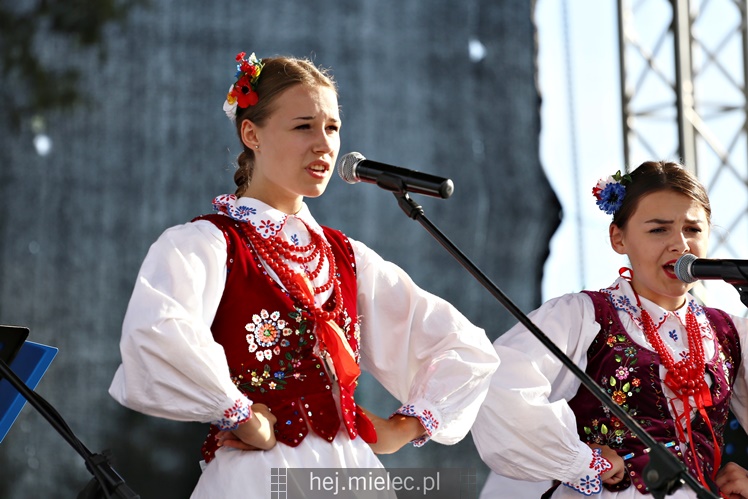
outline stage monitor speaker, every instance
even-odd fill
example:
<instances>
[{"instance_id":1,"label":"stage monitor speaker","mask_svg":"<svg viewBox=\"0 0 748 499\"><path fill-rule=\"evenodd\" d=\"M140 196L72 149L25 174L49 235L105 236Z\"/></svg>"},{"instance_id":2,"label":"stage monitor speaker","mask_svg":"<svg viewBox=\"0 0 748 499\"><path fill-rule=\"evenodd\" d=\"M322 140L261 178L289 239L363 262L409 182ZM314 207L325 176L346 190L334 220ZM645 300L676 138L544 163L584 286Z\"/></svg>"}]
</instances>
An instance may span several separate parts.
<instances>
[{"instance_id":1,"label":"stage monitor speaker","mask_svg":"<svg viewBox=\"0 0 748 499\"><path fill-rule=\"evenodd\" d=\"M29 329L24 327L0 325L0 360L6 363L17 377L21 379L29 389L34 390L49 367L58 352L57 348L27 341ZM25 397L0 375L0 443L2 442L26 403Z\"/></svg>"}]
</instances>

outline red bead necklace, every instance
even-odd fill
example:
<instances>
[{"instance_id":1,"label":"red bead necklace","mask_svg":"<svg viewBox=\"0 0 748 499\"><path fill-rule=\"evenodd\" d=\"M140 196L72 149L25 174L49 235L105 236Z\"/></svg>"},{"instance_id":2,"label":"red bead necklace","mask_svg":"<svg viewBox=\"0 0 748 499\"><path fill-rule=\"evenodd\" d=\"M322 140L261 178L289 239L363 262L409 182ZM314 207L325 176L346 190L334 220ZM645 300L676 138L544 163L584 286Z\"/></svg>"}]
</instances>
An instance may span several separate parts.
<instances>
[{"instance_id":1,"label":"red bead necklace","mask_svg":"<svg viewBox=\"0 0 748 499\"><path fill-rule=\"evenodd\" d=\"M675 363L672 355L659 334L649 313L639 304L644 334L646 338L658 354L667 371L665 379L665 383L677 396L692 395L703 390L707 385L704 377L705 369L705 358L700 328L693 313L689 310L686 314L686 326L689 352L687 357Z\"/></svg>"},{"instance_id":2,"label":"red bead necklace","mask_svg":"<svg viewBox=\"0 0 748 499\"><path fill-rule=\"evenodd\" d=\"M635 295L640 312L643 332L647 340L659 356L663 366L666 368L665 383L681 401L683 405L682 413L678 411L671 400L670 404L675 418L675 425L682 442L686 440L680 423L684 421L693 458L697 461L696 468L701 484L710 489L703 475L702 468L698 463L698 456L694 444L691 421L691 397L711 433L715 452L713 467L712 480L714 480L721 463L721 453L716 436L709 417L706 412L706 408L712 405L711 393L705 379L706 367L705 356L701 331L695 316L691 309L687 310L685 327L687 334L689 354L686 358L676 362L660 336L651 316L642 306L638 294L634 289Z\"/></svg>"},{"instance_id":3,"label":"red bead necklace","mask_svg":"<svg viewBox=\"0 0 748 499\"><path fill-rule=\"evenodd\" d=\"M337 318L342 310L342 301L336 269L334 256L331 248L325 239L310 228L306 223L302 221L309 233L311 239L310 243L304 246L297 246L284 241L280 234L267 238L263 237L247 222L240 224L243 231L259 256L275 273L292 298L303 308L318 319L325 321ZM318 257L317 266L305 276L309 283L319 276L326 260L329 269L327 282L317 287L307 285L304 278L298 273L291 269L285 260L306 264ZM314 296L325 292L331 288L335 307L329 311L315 304Z\"/></svg>"}]
</instances>

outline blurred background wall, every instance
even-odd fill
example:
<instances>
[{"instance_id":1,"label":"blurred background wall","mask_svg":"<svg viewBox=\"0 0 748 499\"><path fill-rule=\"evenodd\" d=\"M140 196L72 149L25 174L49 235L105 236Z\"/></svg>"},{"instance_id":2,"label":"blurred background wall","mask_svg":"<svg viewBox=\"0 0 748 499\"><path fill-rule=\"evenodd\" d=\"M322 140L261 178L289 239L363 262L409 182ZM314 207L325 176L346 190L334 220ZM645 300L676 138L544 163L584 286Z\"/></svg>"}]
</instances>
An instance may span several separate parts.
<instances>
[{"instance_id":1,"label":"blurred background wall","mask_svg":"<svg viewBox=\"0 0 748 499\"><path fill-rule=\"evenodd\" d=\"M536 86L536 51L533 0L456 0L300 1L101 0L29 1L20 6L4 0L0 1L2 69L0 136L0 323L29 326L31 341L57 346L60 352L38 388L91 451L112 450L115 468L143 498L187 498L199 474L200 446L208 428L204 424L171 422L143 416L118 406L106 392L119 360L120 326L138 268L149 246L164 229L210 211L213 196L233 191L233 161L241 148L221 107L235 70L234 54L255 51L259 57L282 54L310 57L331 70L339 83L343 122L341 154L355 150L375 160L452 178L457 189L448 201L417 197L429 218L525 312L540 304L540 282L549 240L560 219L560 207L542 171L538 155L540 98ZM308 202L320 223L337 227L406 269L421 286L449 300L493 338L516 321L415 221L406 218L391 194L371 185L347 185L335 175L325 196ZM81 459L28 404L0 447L0 498L73 497L91 478ZM476 468L480 487L487 473L469 437L455 447L431 443L382 458L387 466ZM400 405L367 377L359 389L360 403L386 416Z\"/></svg>"}]
</instances>

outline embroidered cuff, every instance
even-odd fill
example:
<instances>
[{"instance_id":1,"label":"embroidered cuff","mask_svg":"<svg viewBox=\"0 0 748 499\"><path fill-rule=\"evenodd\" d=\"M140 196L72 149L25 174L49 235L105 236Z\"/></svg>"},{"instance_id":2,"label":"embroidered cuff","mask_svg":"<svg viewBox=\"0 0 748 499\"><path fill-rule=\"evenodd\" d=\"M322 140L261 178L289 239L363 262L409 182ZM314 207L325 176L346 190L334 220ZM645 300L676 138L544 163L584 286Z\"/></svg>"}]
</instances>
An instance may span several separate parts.
<instances>
[{"instance_id":1,"label":"embroidered cuff","mask_svg":"<svg viewBox=\"0 0 748 499\"><path fill-rule=\"evenodd\" d=\"M439 421L432 411L422 406L429 405L421 401L421 403L415 404L408 404L404 405L394 413L397 414L414 417L418 418L426 431L426 435L413 440L412 441L413 445L417 447L423 446L439 428Z\"/></svg>"},{"instance_id":2,"label":"embroidered cuff","mask_svg":"<svg viewBox=\"0 0 748 499\"><path fill-rule=\"evenodd\" d=\"M602 457L602 451L599 449L593 449L593 456L589 465L588 474L574 482L563 482L565 486L569 487L586 496L598 494L602 491L602 485L601 474L608 470L612 469L612 464L606 459Z\"/></svg>"},{"instance_id":3,"label":"embroidered cuff","mask_svg":"<svg viewBox=\"0 0 748 499\"><path fill-rule=\"evenodd\" d=\"M248 420L252 417L252 412L248 399L244 398L242 399L237 399L231 407L225 410L221 419L211 422L221 430L228 431L236 429L241 424Z\"/></svg>"}]
</instances>

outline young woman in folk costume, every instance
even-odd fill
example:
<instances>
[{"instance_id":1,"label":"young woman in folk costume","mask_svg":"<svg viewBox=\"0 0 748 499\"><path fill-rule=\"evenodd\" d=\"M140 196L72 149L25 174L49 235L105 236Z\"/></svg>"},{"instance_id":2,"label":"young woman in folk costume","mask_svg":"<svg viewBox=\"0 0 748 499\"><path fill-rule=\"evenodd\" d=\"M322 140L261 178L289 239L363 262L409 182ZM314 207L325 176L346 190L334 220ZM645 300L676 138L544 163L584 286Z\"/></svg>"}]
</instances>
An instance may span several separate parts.
<instances>
[{"instance_id":1,"label":"young woman in folk costume","mask_svg":"<svg viewBox=\"0 0 748 499\"><path fill-rule=\"evenodd\" d=\"M421 445L430 438L445 444L455 444L467 434L499 361L487 337L447 302L417 287L405 272L364 245L316 222L302 198L322 195L332 174L340 145L340 120L336 87L330 75L305 59L279 57L262 59L238 54L238 71L223 108L235 124L243 147L235 176L237 195L221 195L212 202L217 213L166 230L151 247L140 271L123 324L121 347L122 361L109 392L125 406L150 415L178 420L213 423L203 449L204 469L192 497L246 497L251 490L258 497L268 496L271 468L381 468L376 453L393 453L409 442ZM383 419L355 405L354 392L361 365L404 405L391 417Z\"/></svg>"},{"instance_id":2,"label":"young woman in folk costume","mask_svg":"<svg viewBox=\"0 0 748 499\"><path fill-rule=\"evenodd\" d=\"M690 473L705 486L730 497L748 497L748 479L744 470L733 463L720 470L724 446L723 431L731 407L742 424L748 423L748 391L744 358L748 336L748 320L700 305L688 292L693 285L680 281L674 273L674 263L684 254L706 257L711 211L707 193L695 177L677 163L645 162L629 175L616 175L598 183L593 191L599 207L614 217L608 231L611 245L617 253L628 256L631 268L622 268L618 279L608 289L569 294L551 300L529 315L532 321L627 412L658 441L684 462ZM601 404L532 334L519 324L493 343L502 360L472 432L481 457L498 474L526 481L556 480L546 497L569 498L598 494L607 498L634 498L648 493L641 474L649 459L644 444ZM697 495L684 485L672 497L691 498ZM487 481L486 491L498 480L495 475Z\"/></svg>"}]
</instances>

